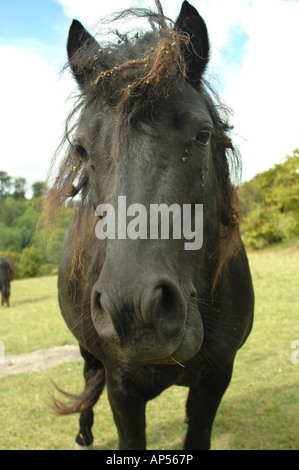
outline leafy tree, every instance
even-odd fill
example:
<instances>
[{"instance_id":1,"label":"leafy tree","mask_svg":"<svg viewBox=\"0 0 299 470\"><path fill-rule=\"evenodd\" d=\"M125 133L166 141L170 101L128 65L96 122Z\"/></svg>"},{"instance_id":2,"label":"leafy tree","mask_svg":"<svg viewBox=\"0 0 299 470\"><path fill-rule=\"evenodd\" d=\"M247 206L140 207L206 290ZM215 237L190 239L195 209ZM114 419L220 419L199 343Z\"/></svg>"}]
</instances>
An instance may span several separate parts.
<instances>
[{"instance_id":1,"label":"leafy tree","mask_svg":"<svg viewBox=\"0 0 299 470\"><path fill-rule=\"evenodd\" d=\"M12 179L7 173L7 172L0 171L0 197L5 197L9 195L11 190L12 184Z\"/></svg>"},{"instance_id":2,"label":"leafy tree","mask_svg":"<svg viewBox=\"0 0 299 470\"><path fill-rule=\"evenodd\" d=\"M16 228L8 227L6 226L2 223L0 223L0 250L8 250L16 252L20 252L21 251L22 241L22 233Z\"/></svg>"},{"instance_id":3,"label":"leafy tree","mask_svg":"<svg viewBox=\"0 0 299 470\"><path fill-rule=\"evenodd\" d=\"M45 192L45 184L42 182L37 182L32 185L33 194L31 201L25 198L26 178L12 178L5 172L0 172L0 253L8 253L10 258L18 261L15 264L17 277L32 276L54 272L60 259L64 235L70 221L74 214L74 208L67 208L57 221L57 229L50 233L43 225L41 221L41 216L43 208L43 196Z\"/></svg>"},{"instance_id":4,"label":"leafy tree","mask_svg":"<svg viewBox=\"0 0 299 470\"><path fill-rule=\"evenodd\" d=\"M33 277L37 276L41 267L43 263L43 253L33 246L25 248L22 252L19 263L21 264L19 268L21 272L22 277Z\"/></svg>"},{"instance_id":5,"label":"leafy tree","mask_svg":"<svg viewBox=\"0 0 299 470\"><path fill-rule=\"evenodd\" d=\"M284 163L275 166L269 170L258 175L250 181L243 184L239 191L239 194L243 216L243 223L242 228L243 238L246 244L251 247L258 248L295 237L299 236L299 150L295 149L292 156L287 156Z\"/></svg>"},{"instance_id":6,"label":"leafy tree","mask_svg":"<svg viewBox=\"0 0 299 470\"><path fill-rule=\"evenodd\" d=\"M45 191L45 183L43 182L37 182L32 185L32 189L33 193L32 198L34 199L42 197Z\"/></svg>"},{"instance_id":7,"label":"leafy tree","mask_svg":"<svg viewBox=\"0 0 299 470\"><path fill-rule=\"evenodd\" d=\"M13 183L14 187L14 191L13 196L15 199L25 199L26 185L26 180L25 178L17 177L19 178L15 178Z\"/></svg>"}]
</instances>

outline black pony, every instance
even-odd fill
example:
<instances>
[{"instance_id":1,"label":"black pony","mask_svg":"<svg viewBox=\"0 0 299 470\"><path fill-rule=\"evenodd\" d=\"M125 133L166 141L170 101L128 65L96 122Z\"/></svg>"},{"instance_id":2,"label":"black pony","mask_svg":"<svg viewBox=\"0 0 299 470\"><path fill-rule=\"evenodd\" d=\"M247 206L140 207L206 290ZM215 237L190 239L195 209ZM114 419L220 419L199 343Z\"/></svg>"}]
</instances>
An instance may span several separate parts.
<instances>
[{"instance_id":1,"label":"black pony","mask_svg":"<svg viewBox=\"0 0 299 470\"><path fill-rule=\"evenodd\" d=\"M13 279L14 275L14 270L13 263L10 259L2 257L0 257L0 290L2 293L2 306L7 307L11 306L10 305L10 283Z\"/></svg>"},{"instance_id":2,"label":"black pony","mask_svg":"<svg viewBox=\"0 0 299 470\"><path fill-rule=\"evenodd\" d=\"M84 360L85 389L80 396L73 396L70 405L55 401L59 413L80 412L80 431L76 439L77 444L88 448L92 443L93 408L106 383L110 402L118 432L120 449L142 449L146 448L145 425L145 403L173 384L186 386L190 389L187 404L188 429L184 449L209 449L213 421L220 401L230 381L236 352L244 343L251 329L253 314L253 289L246 255L239 234L238 201L230 173L238 168L237 155L230 140L225 108L220 104L203 79L209 56L209 41L205 23L193 7L185 0L175 24L164 16L160 2L156 1L158 13L140 9L122 13L122 19L129 13L149 18L152 30L132 37L118 34L116 44L100 45L78 21L73 20L68 39L69 64L80 89L79 102L69 117L64 144L68 141L68 148L48 200L47 217L55 217L68 199L80 194L80 205L66 235L59 271L59 301L63 317L78 341ZM196 235L195 229L202 232L201 242L197 249L186 249L185 242L191 238L174 235L175 212L188 209L191 234ZM141 206L147 211L154 207L161 211L157 226L162 227L162 211L168 209L169 236L146 236L141 221L149 227L153 221L150 215L134 217ZM109 220L116 221L117 233L108 237ZM125 218L129 223L127 232L119 221ZM96 208L103 203L108 204L105 212ZM114 209L112 220L108 218L109 207ZM103 230L95 236L99 222ZM200 207L203 212L202 218L197 219ZM74 117L79 110L79 119L74 123ZM124 214L124 198L128 208Z\"/></svg>"}]
</instances>

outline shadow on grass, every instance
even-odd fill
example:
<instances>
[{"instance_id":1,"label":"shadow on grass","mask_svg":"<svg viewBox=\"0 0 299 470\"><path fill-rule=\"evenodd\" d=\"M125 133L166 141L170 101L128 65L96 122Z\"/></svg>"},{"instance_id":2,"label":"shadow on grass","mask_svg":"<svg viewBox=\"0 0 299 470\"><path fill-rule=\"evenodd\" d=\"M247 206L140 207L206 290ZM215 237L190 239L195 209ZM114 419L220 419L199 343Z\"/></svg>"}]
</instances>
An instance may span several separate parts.
<instances>
[{"instance_id":1,"label":"shadow on grass","mask_svg":"<svg viewBox=\"0 0 299 470\"><path fill-rule=\"evenodd\" d=\"M52 295L46 295L48 296L36 297L35 297L31 299L17 300L15 301L11 300L11 308L15 307L16 306L20 306L26 304L31 304L42 301L50 299L52 299Z\"/></svg>"}]
</instances>

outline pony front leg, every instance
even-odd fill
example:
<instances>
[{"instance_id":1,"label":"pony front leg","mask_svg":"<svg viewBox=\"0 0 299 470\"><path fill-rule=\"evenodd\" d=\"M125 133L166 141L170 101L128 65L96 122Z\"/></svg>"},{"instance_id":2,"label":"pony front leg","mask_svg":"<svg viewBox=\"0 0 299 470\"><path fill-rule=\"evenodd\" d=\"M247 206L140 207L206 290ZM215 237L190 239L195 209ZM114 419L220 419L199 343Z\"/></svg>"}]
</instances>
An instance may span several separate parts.
<instances>
[{"instance_id":1,"label":"pony front leg","mask_svg":"<svg viewBox=\"0 0 299 470\"><path fill-rule=\"evenodd\" d=\"M145 422L145 418L146 398L135 393L131 386L128 387L123 384L116 383L112 384L107 382L108 395L119 437L119 450L139 450L146 449Z\"/></svg>"},{"instance_id":2,"label":"pony front leg","mask_svg":"<svg viewBox=\"0 0 299 470\"><path fill-rule=\"evenodd\" d=\"M209 381L203 385L199 385L195 387L190 387L187 403L187 407L188 429L185 441L184 450L209 450L213 423L218 407L225 392L231 380L233 363L220 372L214 379Z\"/></svg>"}]
</instances>

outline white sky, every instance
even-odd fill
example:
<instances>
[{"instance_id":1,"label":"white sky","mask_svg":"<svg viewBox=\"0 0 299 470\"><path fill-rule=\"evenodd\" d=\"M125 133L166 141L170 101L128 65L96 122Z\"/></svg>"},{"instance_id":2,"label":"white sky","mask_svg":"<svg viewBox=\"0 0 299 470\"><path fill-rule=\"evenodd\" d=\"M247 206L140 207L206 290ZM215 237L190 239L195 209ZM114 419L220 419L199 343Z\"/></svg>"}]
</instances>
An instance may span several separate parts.
<instances>
[{"instance_id":1,"label":"white sky","mask_svg":"<svg viewBox=\"0 0 299 470\"><path fill-rule=\"evenodd\" d=\"M220 82L223 97L227 105L235 111L231 123L235 125L236 140L243 155L243 181L248 179L282 161L283 157L299 147L299 95L298 88L299 62L298 58L299 42L298 26L299 20L299 0L196 0L191 2L207 22L212 48L212 61L208 72L214 83ZM54 49L42 39L26 38L26 42L0 45L0 61L2 65L0 77L0 103L1 161L0 170L6 171L12 176L24 176L29 185L38 180L44 180L50 159L59 143L67 110L66 99L74 87L69 76L59 79L59 71L66 61L65 46ZM107 2L96 0L54 0L63 5L65 14L71 20L74 16L92 30L97 21L107 14L132 5L146 7L154 6L153 0L129 2L120 0ZM179 12L181 3L176 0L165 0L163 3L165 14L175 19ZM248 39L240 51L237 42L239 37L237 31ZM235 58L228 55L228 45L233 45L233 49L239 56ZM66 43L68 30L58 33L64 34Z\"/></svg>"}]
</instances>

